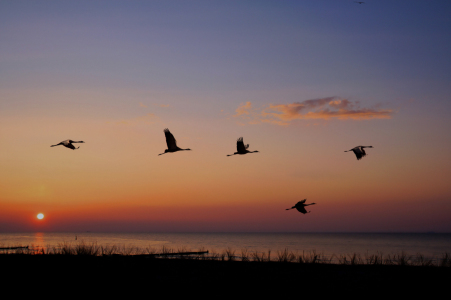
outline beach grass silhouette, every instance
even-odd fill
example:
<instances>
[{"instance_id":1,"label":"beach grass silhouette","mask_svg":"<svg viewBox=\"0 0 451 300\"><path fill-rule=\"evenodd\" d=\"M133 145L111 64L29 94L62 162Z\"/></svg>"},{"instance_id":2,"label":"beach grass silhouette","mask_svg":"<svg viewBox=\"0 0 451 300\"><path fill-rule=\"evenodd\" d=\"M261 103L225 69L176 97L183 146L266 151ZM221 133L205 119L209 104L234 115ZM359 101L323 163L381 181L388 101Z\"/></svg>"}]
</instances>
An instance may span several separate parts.
<instances>
[{"instance_id":1,"label":"beach grass silhouette","mask_svg":"<svg viewBox=\"0 0 451 300\"><path fill-rule=\"evenodd\" d=\"M230 248L219 251L212 251L201 248L194 251L184 247L175 249L164 246L160 248L143 248L121 245L102 245L82 242L76 245L65 243L52 247L34 247L10 249L0 248L0 262L4 274L8 274L8 279L12 283L19 278L25 283L28 277L23 274L39 274L31 279L35 285L51 283L69 288L78 282L98 282L99 278L104 282L114 282L122 286L140 286L147 288L157 288L169 285L197 286L200 284L211 287L226 288L231 291L238 287L252 289L256 287L278 288L288 285L295 285L301 283L314 291L363 292L373 290L376 286L379 293L431 291L435 293L447 291L449 279L451 275L451 255L446 253L435 259L428 258L421 254L409 255L403 252L397 255L371 254L325 255L316 251L300 252L286 250L259 252L243 248L238 251Z\"/></svg>"},{"instance_id":2,"label":"beach grass silhouette","mask_svg":"<svg viewBox=\"0 0 451 300\"><path fill-rule=\"evenodd\" d=\"M101 245L81 241L75 244L65 242L61 243L56 246L28 246L0 247L0 254L7 255L21 254L24 255L50 255L91 256L147 256L162 259L178 259L230 261L249 262L275 262L309 264L359 265L387 265L406 266L451 267L451 253L444 253L439 257L427 257L420 253L412 255L402 251L396 254L371 253L367 253L363 256L359 253L325 255L314 250L306 252L291 251L287 248L275 252L275 255L271 256L272 250L266 252L252 251L246 248L240 249L239 252L229 247L221 251L210 251L203 248L193 250L183 246L176 249L168 247L164 245L160 248L148 247L142 248L131 245Z\"/></svg>"}]
</instances>

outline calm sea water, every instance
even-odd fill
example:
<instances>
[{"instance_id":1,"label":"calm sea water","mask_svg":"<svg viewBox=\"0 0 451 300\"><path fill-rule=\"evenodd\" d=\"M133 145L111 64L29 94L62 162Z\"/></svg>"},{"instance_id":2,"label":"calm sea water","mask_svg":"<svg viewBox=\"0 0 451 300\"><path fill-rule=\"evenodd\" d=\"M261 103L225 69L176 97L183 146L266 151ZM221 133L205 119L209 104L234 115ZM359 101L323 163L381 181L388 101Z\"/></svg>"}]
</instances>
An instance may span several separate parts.
<instances>
[{"instance_id":1,"label":"calm sea water","mask_svg":"<svg viewBox=\"0 0 451 300\"><path fill-rule=\"evenodd\" d=\"M239 255L242 249L246 249L250 252L269 252L274 253L287 249L292 252L307 253L314 251L325 256L336 255L347 255L356 253L362 255L374 254L393 255L403 252L412 255L421 254L430 258L439 258L446 253L451 253L451 234L447 233L0 233L0 247L20 246L49 247L57 247L63 244L77 245L81 243L101 245L107 247L115 246L121 249L139 249L145 253L149 248L159 252L163 247L175 250L196 251L201 249L213 252L220 253L227 249L233 249Z\"/></svg>"}]
</instances>

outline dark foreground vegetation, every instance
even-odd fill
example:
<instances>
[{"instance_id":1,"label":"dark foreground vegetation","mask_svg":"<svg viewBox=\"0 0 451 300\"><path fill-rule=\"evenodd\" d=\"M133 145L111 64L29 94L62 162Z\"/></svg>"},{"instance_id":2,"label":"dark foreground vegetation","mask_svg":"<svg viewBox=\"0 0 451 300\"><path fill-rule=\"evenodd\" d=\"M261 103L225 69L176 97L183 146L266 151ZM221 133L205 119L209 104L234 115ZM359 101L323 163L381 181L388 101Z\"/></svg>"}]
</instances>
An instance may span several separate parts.
<instances>
[{"instance_id":1,"label":"dark foreground vegetation","mask_svg":"<svg viewBox=\"0 0 451 300\"><path fill-rule=\"evenodd\" d=\"M3 283L7 287L8 280L24 282L42 286L56 286L77 289L87 286L101 288L106 292L119 287L132 289L148 289L152 290L170 286L203 286L202 291L218 286L225 291L252 290L261 293L269 289L292 290L300 289L311 292L326 293L353 293L357 292L410 294L424 292L434 295L444 291L448 292L451 278L450 258L446 255L437 265L426 261L421 264L408 263L408 257L401 257L399 261L384 262L382 258L376 259L369 257L359 260L356 256L342 257L334 262L321 260L314 255L304 256L303 260L282 252L270 259L269 255L251 256L233 256L233 251L228 250L222 254L186 256L159 256L155 253L135 254L93 253L84 249L85 252L44 252L18 251L7 254L0 254L0 263L2 274L7 276Z\"/></svg>"}]
</instances>

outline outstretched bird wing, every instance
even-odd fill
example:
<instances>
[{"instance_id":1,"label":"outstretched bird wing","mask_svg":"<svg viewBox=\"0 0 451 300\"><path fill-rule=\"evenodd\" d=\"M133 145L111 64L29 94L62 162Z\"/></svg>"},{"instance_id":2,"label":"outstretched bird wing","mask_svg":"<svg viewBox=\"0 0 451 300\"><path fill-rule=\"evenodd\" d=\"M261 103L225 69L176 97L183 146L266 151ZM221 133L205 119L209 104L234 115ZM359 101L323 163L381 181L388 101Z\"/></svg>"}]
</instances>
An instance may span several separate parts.
<instances>
[{"instance_id":1,"label":"outstretched bird wing","mask_svg":"<svg viewBox=\"0 0 451 300\"><path fill-rule=\"evenodd\" d=\"M250 145L246 145L246 147L243 142L243 138L241 136L237 141L237 151L240 152L245 152L246 150L249 146Z\"/></svg>"},{"instance_id":2,"label":"outstretched bird wing","mask_svg":"<svg viewBox=\"0 0 451 300\"><path fill-rule=\"evenodd\" d=\"M68 148L73 149L73 150L76 149L74 145L72 145L72 142L74 141L70 140L64 140L66 141L62 141L61 144Z\"/></svg>"},{"instance_id":3,"label":"outstretched bird wing","mask_svg":"<svg viewBox=\"0 0 451 300\"><path fill-rule=\"evenodd\" d=\"M359 160L366 155L366 154L362 147L360 146L353 148L352 150L355 154L357 158L357 160Z\"/></svg>"},{"instance_id":4,"label":"outstretched bird wing","mask_svg":"<svg viewBox=\"0 0 451 300\"><path fill-rule=\"evenodd\" d=\"M173 149L177 149L176 141L174 137L167 127L164 131L166 139L168 149L172 150Z\"/></svg>"},{"instance_id":5,"label":"outstretched bird wing","mask_svg":"<svg viewBox=\"0 0 451 300\"><path fill-rule=\"evenodd\" d=\"M296 206L296 209L300 212L304 214L308 213L307 212L304 206L302 205L300 206Z\"/></svg>"},{"instance_id":6,"label":"outstretched bird wing","mask_svg":"<svg viewBox=\"0 0 451 300\"><path fill-rule=\"evenodd\" d=\"M74 145L71 143L67 143L69 144L64 144L65 147L66 145L66 147L74 150L75 149L76 149Z\"/></svg>"},{"instance_id":7,"label":"outstretched bird wing","mask_svg":"<svg viewBox=\"0 0 451 300\"><path fill-rule=\"evenodd\" d=\"M296 204L302 204L306 202L306 199L300 201Z\"/></svg>"}]
</instances>

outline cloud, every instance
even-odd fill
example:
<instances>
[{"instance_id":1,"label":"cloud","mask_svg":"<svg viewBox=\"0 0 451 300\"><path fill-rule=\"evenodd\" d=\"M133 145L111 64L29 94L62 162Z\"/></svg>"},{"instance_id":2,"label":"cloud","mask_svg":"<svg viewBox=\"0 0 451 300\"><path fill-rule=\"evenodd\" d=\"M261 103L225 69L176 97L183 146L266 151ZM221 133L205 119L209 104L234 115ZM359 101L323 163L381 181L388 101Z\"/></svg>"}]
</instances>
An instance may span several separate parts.
<instances>
[{"instance_id":1,"label":"cloud","mask_svg":"<svg viewBox=\"0 0 451 300\"><path fill-rule=\"evenodd\" d=\"M241 103L239 107L236 110L236 114L233 116L249 115L252 108L251 102L247 102L245 103Z\"/></svg>"},{"instance_id":2,"label":"cloud","mask_svg":"<svg viewBox=\"0 0 451 300\"><path fill-rule=\"evenodd\" d=\"M256 110L252 108L252 104L249 101L245 103L241 103L239 107L235 110L236 114L232 117L238 118L237 117L246 121L247 123L252 124L257 124L261 122L262 122L261 117L261 113Z\"/></svg>"},{"instance_id":3,"label":"cloud","mask_svg":"<svg viewBox=\"0 0 451 300\"><path fill-rule=\"evenodd\" d=\"M337 97L329 97L325 98L308 100L286 104L272 104L260 109L253 109L251 102L242 103L236 110L234 117L238 117L245 120L250 124L265 123L270 123L280 125L288 125L291 121L299 119L304 120L315 119L330 120L328 119L349 120L389 119L393 116L393 110L388 109L370 108L361 108L359 102L353 102L347 99L341 99Z\"/></svg>"}]
</instances>

